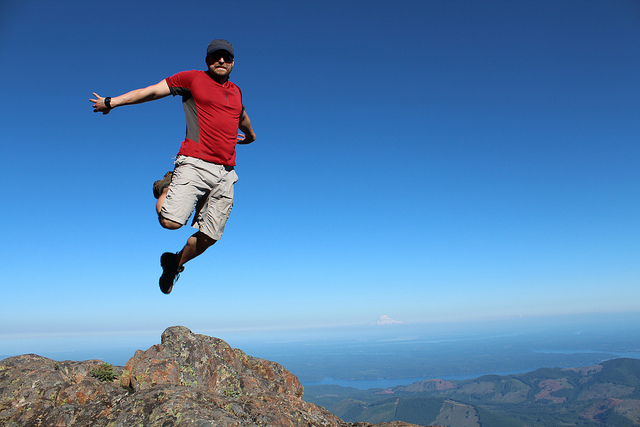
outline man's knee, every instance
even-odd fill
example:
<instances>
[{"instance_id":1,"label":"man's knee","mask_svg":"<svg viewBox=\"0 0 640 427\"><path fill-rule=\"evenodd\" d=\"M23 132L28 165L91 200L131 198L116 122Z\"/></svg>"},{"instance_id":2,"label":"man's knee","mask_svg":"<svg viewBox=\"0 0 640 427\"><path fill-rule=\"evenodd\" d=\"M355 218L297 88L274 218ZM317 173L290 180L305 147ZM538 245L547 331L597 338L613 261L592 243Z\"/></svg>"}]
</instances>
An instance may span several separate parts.
<instances>
[{"instance_id":1,"label":"man's knee","mask_svg":"<svg viewBox=\"0 0 640 427\"><path fill-rule=\"evenodd\" d=\"M211 246L217 242L217 240L210 237L204 233L203 233L199 231L195 234L195 236L198 240L199 244L205 249Z\"/></svg>"},{"instance_id":2,"label":"man's knee","mask_svg":"<svg viewBox=\"0 0 640 427\"><path fill-rule=\"evenodd\" d=\"M164 228L173 230L181 228L183 224L167 219L160 215L158 216L160 224L163 228Z\"/></svg>"}]
</instances>

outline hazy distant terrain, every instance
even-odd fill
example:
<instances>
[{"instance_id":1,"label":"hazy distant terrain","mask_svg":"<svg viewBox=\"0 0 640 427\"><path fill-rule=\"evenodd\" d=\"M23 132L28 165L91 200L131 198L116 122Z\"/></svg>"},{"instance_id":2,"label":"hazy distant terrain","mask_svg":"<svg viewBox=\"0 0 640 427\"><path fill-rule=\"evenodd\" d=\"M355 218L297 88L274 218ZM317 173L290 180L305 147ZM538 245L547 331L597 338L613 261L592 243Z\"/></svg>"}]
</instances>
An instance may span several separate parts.
<instances>
[{"instance_id":1,"label":"hazy distant terrain","mask_svg":"<svg viewBox=\"0 0 640 427\"><path fill-rule=\"evenodd\" d=\"M360 390L335 386L306 386L304 399L324 407L346 421L379 422L398 420L424 425L433 423L447 427L459 427L490 426L495 427L534 426L605 426L618 427L640 425L640 359L614 359L591 367L563 369L542 368L530 373L505 376L490 375L463 381L428 380L409 385L385 389Z\"/></svg>"},{"instance_id":2,"label":"hazy distant terrain","mask_svg":"<svg viewBox=\"0 0 640 427\"><path fill-rule=\"evenodd\" d=\"M306 385L322 382L364 388L393 386L430 378L445 378L464 379L491 373L516 373L529 372L542 367L570 367L594 365L605 360L622 357L640 358L640 317L637 313L620 315L562 316L543 319L517 319L506 322L487 322L475 324L391 325L383 327L337 330L325 335L310 333L293 337L283 336L270 342L244 342L239 345L251 354L281 363L294 373ZM396 379L378 386L380 379Z\"/></svg>"}]
</instances>

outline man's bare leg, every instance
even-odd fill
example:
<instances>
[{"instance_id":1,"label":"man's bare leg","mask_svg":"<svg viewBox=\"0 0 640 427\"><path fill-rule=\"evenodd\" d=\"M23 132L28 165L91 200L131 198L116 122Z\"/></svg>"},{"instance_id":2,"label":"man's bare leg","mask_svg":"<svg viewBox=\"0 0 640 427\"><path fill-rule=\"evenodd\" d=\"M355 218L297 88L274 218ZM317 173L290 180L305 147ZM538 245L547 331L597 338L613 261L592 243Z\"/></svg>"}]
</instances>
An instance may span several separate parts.
<instances>
[{"instance_id":1,"label":"man's bare leg","mask_svg":"<svg viewBox=\"0 0 640 427\"><path fill-rule=\"evenodd\" d=\"M177 253L165 252L161 257L161 264L163 271L159 282L161 291L166 294L170 293L180 274L184 269L184 264L190 260L200 255L217 241L211 238L205 234L198 231L188 239L183 249ZM168 221L160 216L160 221L165 227L164 221ZM173 223L179 226L181 224Z\"/></svg>"},{"instance_id":2,"label":"man's bare leg","mask_svg":"<svg viewBox=\"0 0 640 427\"><path fill-rule=\"evenodd\" d=\"M160 195L157 200L156 206L156 210L158 214L160 213L162 205L166 199L168 192L169 189L168 186L167 187L163 189L162 193Z\"/></svg>"},{"instance_id":3,"label":"man's bare leg","mask_svg":"<svg viewBox=\"0 0 640 427\"><path fill-rule=\"evenodd\" d=\"M198 231L188 239L184 247L180 253L180 258L178 262L180 266L184 265L188 261L200 255L206 251L209 247L216 243L217 240L211 238L205 234Z\"/></svg>"}]
</instances>

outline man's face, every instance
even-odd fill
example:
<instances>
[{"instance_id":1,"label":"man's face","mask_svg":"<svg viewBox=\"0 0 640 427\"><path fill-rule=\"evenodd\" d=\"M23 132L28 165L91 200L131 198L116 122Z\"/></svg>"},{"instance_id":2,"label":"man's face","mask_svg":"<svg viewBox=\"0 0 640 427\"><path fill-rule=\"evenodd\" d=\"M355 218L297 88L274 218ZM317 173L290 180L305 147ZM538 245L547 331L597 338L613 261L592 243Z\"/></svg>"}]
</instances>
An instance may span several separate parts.
<instances>
[{"instance_id":1,"label":"man's face","mask_svg":"<svg viewBox=\"0 0 640 427\"><path fill-rule=\"evenodd\" d=\"M210 74L214 77L217 77L222 80L226 80L229 76L233 68L234 61L230 54L224 50L219 50L211 53L207 56L206 60Z\"/></svg>"}]
</instances>

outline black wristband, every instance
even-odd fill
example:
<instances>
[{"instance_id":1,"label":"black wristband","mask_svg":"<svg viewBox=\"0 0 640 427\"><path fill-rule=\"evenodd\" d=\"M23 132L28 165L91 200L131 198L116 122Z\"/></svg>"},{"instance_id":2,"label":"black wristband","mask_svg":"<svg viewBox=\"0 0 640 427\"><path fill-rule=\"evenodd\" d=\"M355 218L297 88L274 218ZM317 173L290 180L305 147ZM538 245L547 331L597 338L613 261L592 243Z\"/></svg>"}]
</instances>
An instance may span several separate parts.
<instances>
[{"instance_id":1,"label":"black wristband","mask_svg":"<svg viewBox=\"0 0 640 427\"><path fill-rule=\"evenodd\" d=\"M107 97L105 98L104 99L104 103L106 107L110 109L112 108L110 103L111 101L111 97Z\"/></svg>"}]
</instances>

